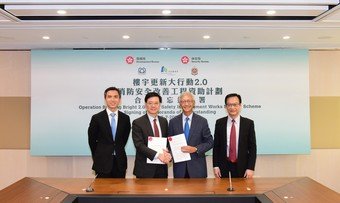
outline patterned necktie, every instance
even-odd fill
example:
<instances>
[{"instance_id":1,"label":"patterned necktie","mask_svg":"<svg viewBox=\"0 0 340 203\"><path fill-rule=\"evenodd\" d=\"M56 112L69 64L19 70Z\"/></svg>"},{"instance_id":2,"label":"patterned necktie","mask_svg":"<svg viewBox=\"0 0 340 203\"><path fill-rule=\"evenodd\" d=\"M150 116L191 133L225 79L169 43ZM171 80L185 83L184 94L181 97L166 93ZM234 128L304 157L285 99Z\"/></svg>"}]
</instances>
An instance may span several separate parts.
<instances>
[{"instance_id":1,"label":"patterned necktie","mask_svg":"<svg viewBox=\"0 0 340 203\"><path fill-rule=\"evenodd\" d=\"M184 132L187 142L189 138L190 127L189 129L189 121L188 123L189 119L187 116L186 119L184 128Z\"/></svg>"},{"instance_id":2,"label":"patterned necktie","mask_svg":"<svg viewBox=\"0 0 340 203\"><path fill-rule=\"evenodd\" d=\"M159 132L158 126L157 125L157 121L156 123L157 119L155 119L153 120L154 132L154 136L156 137L160 137Z\"/></svg>"},{"instance_id":3,"label":"patterned necktie","mask_svg":"<svg viewBox=\"0 0 340 203\"><path fill-rule=\"evenodd\" d=\"M116 130L116 126L115 113L112 113L110 114L112 118L111 119L111 128L113 140L115 140Z\"/></svg>"},{"instance_id":4,"label":"patterned necktie","mask_svg":"<svg viewBox=\"0 0 340 203\"><path fill-rule=\"evenodd\" d=\"M229 160L234 163L235 162L237 161L236 148L236 132L235 125L235 121L233 118L232 123L230 134L230 138L229 155Z\"/></svg>"}]
</instances>

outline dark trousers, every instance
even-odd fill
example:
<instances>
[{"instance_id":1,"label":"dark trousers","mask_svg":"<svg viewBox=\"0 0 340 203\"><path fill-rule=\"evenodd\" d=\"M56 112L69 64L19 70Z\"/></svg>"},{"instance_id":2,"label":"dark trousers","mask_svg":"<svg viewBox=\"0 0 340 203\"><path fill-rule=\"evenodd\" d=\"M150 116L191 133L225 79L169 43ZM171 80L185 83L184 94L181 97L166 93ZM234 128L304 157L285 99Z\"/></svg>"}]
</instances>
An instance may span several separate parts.
<instances>
[{"instance_id":1,"label":"dark trousers","mask_svg":"<svg viewBox=\"0 0 340 203\"><path fill-rule=\"evenodd\" d=\"M152 178L167 178L167 173L166 169L167 170L167 165L165 165L166 166L165 168L164 166L164 165L158 165L157 166L154 177Z\"/></svg>"},{"instance_id":2,"label":"dark trousers","mask_svg":"<svg viewBox=\"0 0 340 203\"><path fill-rule=\"evenodd\" d=\"M187 165L186 166L185 170L185 174L184 178L190 178Z\"/></svg>"},{"instance_id":3,"label":"dark trousers","mask_svg":"<svg viewBox=\"0 0 340 203\"><path fill-rule=\"evenodd\" d=\"M240 178L240 176L237 171L237 162L235 163L233 163L228 160L227 160L226 164L226 168L227 170L226 174L223 175L223 177L229 178L229 171L230 171L232 179L233 178Z\"/></svg>"},{"instance_id":4,"label":"dark trousers","mask_svg":"<svg viewBox=\"0 0 340 203\"><path fill-rule=\"evenodd\" d=\"M168 168L167 170L167 165L156 165L156 169L154 175L150 177L144 177L136 176L136 178L168 178L167 172Z\"/></svg>"},{"instance_id":5,"label":"dark trousers","mask_svg":"<svg viewBox=\"0 0 340 203\"><path fill-rule=\"evenodd\" d=\"M125 178L126 174L126 170L122 171L119 168L117 162L116 156L114 156L113 159L113 165L110 173L97 173L97 178Z\"/></svg>"}]
</instances>

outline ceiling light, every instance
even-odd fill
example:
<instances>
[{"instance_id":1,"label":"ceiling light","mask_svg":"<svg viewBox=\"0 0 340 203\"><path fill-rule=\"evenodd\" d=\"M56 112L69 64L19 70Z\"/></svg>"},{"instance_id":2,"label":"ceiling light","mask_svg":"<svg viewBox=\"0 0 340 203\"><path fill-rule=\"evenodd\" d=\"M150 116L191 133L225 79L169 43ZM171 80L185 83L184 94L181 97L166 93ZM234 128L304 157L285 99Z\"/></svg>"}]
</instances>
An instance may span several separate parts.
<instances>
[{"instance_id":1,"label":"ceiling light","mask_svg":"<svg viewBox=\"0 0 340 203\"><path fill-rule=\"evenodd\" d=\"M172 48L166 47L163 47L159 48L159 50L170 50Z\"/></svg>"},{"instance_id":2,"label":"ceiling light","mask_svg":"<svg viewBox=\"0 0 340 203\"><path fill-rule=\"evenodd\" d=\"M123 35L122 38L125 39L129 39L131 37L128 35Z\"/></svg>"},{"instance_id":3,"label":"ceiling light","mask_svg":"<svg viewBox=\"0 0 340 203\"><path fill-rule=\"evenodd\" d=\"M162 13L164 15L170 15L171 14L171 10L163 10Z\"/></svg>"},{"instance_id":4,"label":"ceiling light","mask_svg":"<svg viewBox=\"0 0 340 203\"><path fill-rule=\"evenodd\" d=\"M65 15L67 12L64 10L59 10L56 12L60 15Z\"/></svg>"},{"instance_id":5,"label":"ceiling light","mask_svg":"<svg viewBox=\"0 0 340 203\"><path fill-rule=\"evenodd\" d=\"M204 35L203 38L206 39L210 39L210 36L208 35Z\"/></svg>"},{"instance_id":6,"label":"ceiling light","mask_svg":"<svg viewBox=\"0 0 340 203\"><path fill-rule=\"evenodd\" d=\"M274 10L269 10L265 13L267 13L267 15L275 15L276 13L276 11Z\"/></svg>"},{"instance_id":7,"label":"ceiling light","mask_svg":"<svg viewBox=\"0 0 340 203\"><path fill-rule=\"evenodd\" d=\"M43 36L42 39L47 40L51 39L50 38L49 36Z\"/></svg>"},{"instance_id":8,"label":"ceiling light","mask_svg":"<svg viewBox=\"0 0 340 203\"><path fill-rule=\"evenodd\" d=\"M282 39L286 40L290 39L290 36L283 36Z\"/></svg>"}]
</instances>

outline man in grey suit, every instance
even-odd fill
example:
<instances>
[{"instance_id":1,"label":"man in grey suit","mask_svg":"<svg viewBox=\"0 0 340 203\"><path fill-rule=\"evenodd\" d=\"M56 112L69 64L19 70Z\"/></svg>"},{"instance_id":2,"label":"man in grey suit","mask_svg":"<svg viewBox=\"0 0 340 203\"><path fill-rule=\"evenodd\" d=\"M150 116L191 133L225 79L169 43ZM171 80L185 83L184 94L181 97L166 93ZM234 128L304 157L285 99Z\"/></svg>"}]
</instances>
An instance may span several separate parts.
<instances>
[{"instance_id":1,"label":"man in grey suit","mask_svg":"<svg viewBox=\"0 0 340 203\"><path fill-rule=\"evenodd\" d=\"M254 173L257 151L254 124L253 120L240 116L240 114L242 103L241 95L234 93L226 95L225 100L225 107L228 113L228 116L216 120L214 137L213 160L214 173L215 177L220 178L229 177L229 171L232 177L239 178L243 177L248 178L252 178ZM234 127L236 133L232 133ZM235 139L233 138L232 134L235 134Z\"/></svg>"},{"instance_id":2,"label":"man in grey suit","mask_svg":"<svg viewBox=\"0 0 340 203\"><path fill-rule=\"evenodd\" d=\"M185 92L180 95L179 100L180 105L182 109L182 113L170 120L169 127L168 135L173 136L184 133L187 139L187 146L181 147L181 151L185 153L190 153L191 160L183 162L176 163L175 162L173 166L174 178L207 178L207 169L205 153L213 147L213 138L210 131L207 120L201 116L193 112L195 104L195 100L193 94L189 92Z\"/></svg>"},{"instance_id":3,"label":"man in grey suit","mask_svg":"<svg viewBox=\"0 0 340 203\"><path fill-rule=\"evenodd\" d=\"M148 147L148 137L167 137L168 123L165 117L158 116L162 100L162 97L158 93L154 92L149 92L145 97L145 107L148 112L144 115L134 120L132 124L132 136L134 144L136 149L135 164L134 168L133 173L137 178L168 178L168 168L167 164L171 161L171 156L167 149L163 149L163 152L158 152ZM147 158L151 160L158 159L165 164L155 164L147 163Z\"/></svg>"}]
</instances>

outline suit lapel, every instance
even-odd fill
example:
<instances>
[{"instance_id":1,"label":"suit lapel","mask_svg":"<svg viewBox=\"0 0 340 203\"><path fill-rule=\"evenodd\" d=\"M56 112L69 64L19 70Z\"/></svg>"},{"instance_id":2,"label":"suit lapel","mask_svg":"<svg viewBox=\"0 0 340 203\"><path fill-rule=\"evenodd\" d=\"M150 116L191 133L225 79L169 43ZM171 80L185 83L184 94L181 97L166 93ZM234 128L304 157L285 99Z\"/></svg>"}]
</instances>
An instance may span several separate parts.
<instances>
[{"instance_id":1,"label":"suit lapel","mask_svg":"<svg viewBox=\"0 0 340 203\"><path fill-rule=\"evenodd\" d=\"M240 142L242 141L245 134L244 131L244 126L243 119L240 115L240 119L239 132L239 140L238 141L240 147Z\"/></svg>"},{"instance_id":2,"label":"suit lapel","mask_svg":"<svg viewBox=\"0 0 340 203\"><path fill-rule=\"evenodd\" d=\"M119 136L121 133L120 131L122 130L122 123L124 123L124 120L120 111L118 111L118 117L117 130L115 138L115 140L120 139Z\"/></svg>"},{"instance_id":3,"label":"suit lapel","mask_svg":"<svg viewBox=\"0 0 340 203\"><path fill-rule=\"evenodd\" d=\"M144 117L144 121L146 125L145 124L147 133L148 134L145 136L149 137L147 136L153 136L154 138L154 133L152 129L151 122L150 124L149 118L147 114L145 114Z\"/></svg>"},{"instance_id":4,"label":"suit lapel","mask_svg":"<svg viewBox=\"0 0 340 203\"><path fill-rule=\"evenodd\" d=\"M221 135L222 135L221 140L222 138L221 142L222 141L221 143L224 143L224 146L227 146L227 123L228 117L224 117L226 118L222 120L221 127L222 125L221 132L222 130Z\"/></svg>"},{"instance_id":5,"label":"suit lapel","mask_svg":"<svg viewBox=\"0 0 340 203\"><path fill-rule=\"evenodd\" d=\"M178 122L174 122L178 124L177 129L178 127L178 131L179 133L177 134L184 133L183 122L183 118L182 120L183 117L183 113L181 114L176 118L180 121ZM190 132L189 133L190 135Z\"/></svg>"},{"instance_id":6,"label":"suit lapel","mask_svg":"<svg viewBox=\"0 0 340 203\"><path fill-rule=\"evenodd\" d=\"M167 127L165 122L162 121L165 121L158 116L159 121L161 129L162 137L167 137L167 133L166 129Z\"/></svg>"},{"instance_id":7,"label":"suit lapel","mask_svg":"<svg viewBox=\"0 0 340 203\"><path fill-rule=\"evenodd\" d=\"M112 133L110 123L108 116L106 112L106 110L103 111L101 116L103 121L103 125L105 126L106 131L105 136L107 136L107 138L113 141Z\"/></svg>"},{"instance_id":8,"label":"suit lapel","mask_svg":"<svg viewBox=\"0 0 340 203\"><path fill-rule=\"evenodd\" d=\"M197 120L196 122L197 117L196 116L194 112L193 114L190 127L189 133L188 144L192 138L192 134L193 130L196 126ZM181 119L182 127L183 125L183 120Z\"/></svg>"}]
</instances>

